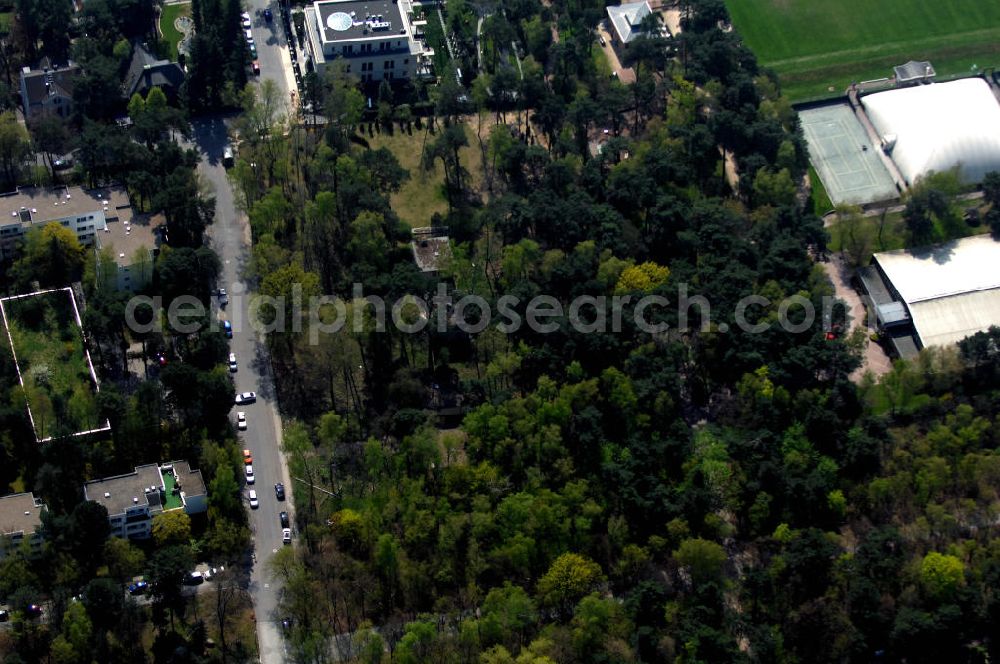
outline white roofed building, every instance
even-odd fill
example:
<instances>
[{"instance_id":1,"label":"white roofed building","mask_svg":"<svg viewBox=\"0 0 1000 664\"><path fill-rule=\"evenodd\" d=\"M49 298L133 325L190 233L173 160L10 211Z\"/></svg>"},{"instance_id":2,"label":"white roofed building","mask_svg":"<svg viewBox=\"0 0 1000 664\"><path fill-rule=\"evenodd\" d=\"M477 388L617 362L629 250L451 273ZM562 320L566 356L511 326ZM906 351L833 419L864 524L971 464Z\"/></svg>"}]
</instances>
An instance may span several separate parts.
<instances>
[{"instance_id":1,"label":"white roofed building","mask_svg":"<svg viewBox=\"0 0 1000 664\"><path fill-rule=\"evenodd\" d=\"M893 294L906 305L922 347L951 345L1000 322L1000 244L987 235L978 235L919 250L897 250L874 254L874 262Z\"/></svg>"},{"instance_id":2,"label":"white roofed building","mask_svg":"<svg viewBox=\"0 0 1000 664\"><path fill-rule=\"evenodd\" d=\"M642 26L644 19L652 14L651 7L646 0L638 2L627 3L616 6L610 6L606 9L612 29L608 32L612 35L614 46L618 47L629 43L642 34Z\"/></svg>"},{"instance_id":3,"label":"white roofed building","mask_svg":"<svg viewBox=\"0 0 1000 664\"><path fill-rule=\"evenodd\" d=\"M969 78L950 82L921 85L872 94L861 98L866 112L903 177L911 185L920 177L930 172L942 172L959 165L961 180L966 183L979 183L987 172L1000 169L1000 107L988 83L980 78Z\"/></svg>"},{"instance_id":4,"label":"white roofed building","mask_svg":"<svg viewBox=\"0 0 1000 664\"><path fill-rule=\"evenodd\" d=\"M409 80L427 74L434 53L423 37L422 29L427 20L416 20L412 0L320 0L307 7L304 12L307 36L307 46L313 67L321 74L328 62L343 58L347 72L357 76L363 82L379 82L383 80Z\"/></svg>"}]
</instances>

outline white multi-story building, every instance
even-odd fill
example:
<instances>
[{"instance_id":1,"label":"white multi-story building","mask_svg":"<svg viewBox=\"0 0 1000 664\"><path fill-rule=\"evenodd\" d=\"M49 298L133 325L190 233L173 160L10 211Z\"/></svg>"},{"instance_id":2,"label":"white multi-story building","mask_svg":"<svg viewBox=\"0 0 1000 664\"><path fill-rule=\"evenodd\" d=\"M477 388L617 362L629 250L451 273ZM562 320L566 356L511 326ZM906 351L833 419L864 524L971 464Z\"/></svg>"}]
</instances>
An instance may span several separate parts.
<instances>
[{"instance_id":1,"label":"white multi-story building","mask_svg":"<svg viewBox=\"0 0 1000 664\"><path fill-rule=\"evenodd\" d=\"M152 532L152 519L156 514L176 509L183 509L188 515L207 511L207 491L200 470L192 470L187 461L176 461L161 465L150 464L137 467L132 473L88 482L84 487L84 498L104 505L107 510L112 536L133 539L148 539Z\"/></svg>"},{"instance_id":2,"label":"white multi-story building","mask_svg":"<svg viewBox=\"0 0 1000 664\"><path fill-rule=\"evenodd\" d=\"M422 22L413 20L412 6L408 0L328 0L316 2L305 10L308 41L313 64L320 74L327 63L342 57L349 72L359 77L362 82L376 82L384 80L411 79L428 72L433 52L420 37L419 26Z\"/></svg>"},{"instance_id":3,"label":"white multi-story building","mask_svg":"<svg viewBox=\"0 0 1000 664\"><path fill-rule=\"evenodd\" d=\"M13 192L0 195L0 258L8 258L15 255L18 243L29 229L53 222L59 223L75 232L81 245L93 246L95 233L105 231L108 218L117 219L122 205L121 201L111 202L111 196L124 197L124 207L131 210L127 195L121 190L106 189L86 191L79 187L62 187L58 188L21 188Z\"/></svg>"},{"instance_id":4,"label":"white multi-story building","mask_svg":"<svg viewBox=\"0 0 1000 664\"><path fill-rule=\"evenodd\" d=\"M39 553L42 542L41 514L45 507L32 493L17 493L0 498L0 560L4 559L9 552L20 547L27 537L30 543L31 553Z\"/></svg>"},{"instance_id":5,"label":"white multi-story building","mask_svg":"<svg viewBox=\"0 0 1000 664\"><path fill-rule=\"evenodd\" d=\"M153 220L135 218L129 197L124 188L115 186L101 189L85 190L79 187L41 188L22 188L7 194L0 194L0 260L9 260L17 255L19 246L28 230L56 222L73 231L81 245L110 250L113 257L115 274L104 275L101 284L122 290L136 290L144 286L151 278L153 261L160 243L160 224Z\"/></svg>"}]
</instances>

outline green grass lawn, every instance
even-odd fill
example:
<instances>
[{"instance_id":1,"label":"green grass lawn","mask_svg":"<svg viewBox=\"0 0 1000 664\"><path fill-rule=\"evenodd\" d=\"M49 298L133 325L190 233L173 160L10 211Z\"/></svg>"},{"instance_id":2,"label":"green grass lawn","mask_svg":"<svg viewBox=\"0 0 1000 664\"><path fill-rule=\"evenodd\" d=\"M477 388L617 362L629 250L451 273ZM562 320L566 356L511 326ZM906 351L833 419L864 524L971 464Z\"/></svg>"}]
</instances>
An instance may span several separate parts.
<instances>
[{"instance_id":1,"label":"green grass lawn","mask_svg":"<svg viewBox=\"0 0 1000 664\"><path fill-rule=\"evenodd\" d=\"M814 214L821 216L834 209L832 202L819 176L814 167L810 165L808 171L812 192L811 197Z\"/></svg>"},{"instance_id":2,"label":"green grass lawn","mask_svg":"<svg viewBox=\"0 0 1000 664\"><path fill-rule=\"evenodd\" d=\"M1000 3L975 0L953 0L949 2L927 2L923 0L840 0L726 0L734 25L763 65L774 69L780 76L785 93L794 101L828 95L830 86L840 93L852 82L890 76L893 66L914 59L927 59L933 63L940 77L966 73L974 63L981 69L1000 64Z\"/></svg>"},{"instance_id":3,"label":"green grass lawn","mask_svg":"<svg viewBox=\"0 0 1000 664\"><path fill-rule=\"evenodd\" d=\"M891 212L886 214L883 222L881 216L865 217L864 228L857 231L857 235L866 238L870 251L866 254L870 258L871 253L909 248L907 229L901 212ZM989 225L970 226L964 222L949 230L944 227L935 219L933 244L974 235L989 233ZM829 228L830 238L829 248L835 252L848 249L848 241L845 236L845 232L835 223ZM881 235L878 233L881 224ZM867 259L862 262L867 264Z\"/></svg>"},{"instance_id":4,"label":"green grass lawn","mask_svg":"<svg viewBox=\"0 0 1000 664\"><path fill-rule=\"evenodd\" d=\"M400 218L412 227L428 226L432 215L436 212L443 215L447 213L448 207L443 187L444 171L440 161L436 161L433 168L425 171L421 167L421 157L425 141L426 121L423 130L413 129L412 135L402 131L397 127L392 135L383 133L365 137L372 149L386 147L394 153L403 168L409 171L410 177L402 186L400 191L391 195L390 202L392 208ZM469 182L474 189L482 182L482 160L474 125L475 119L465 126L469 145L459 151L463 167L469 172ZM429 145L435 138L436 134L427 134L426 141ZM491 122L490 118L485 121L484 129L488 129ZM437 126L441 128L440 120Z\"/></svg>"},{"instance_id":5,"label":"green grass lawn","mask_svg":"<svg viewBox=\"0 0 1000 664\"><path fill-rule=\"evenodd\" d=\"M37 435L40 439L98 428L103 425L98 416L96 392L87 361L81 331L76 321L68 292L60 290L25 298L5 301L3 305L18 365L24 384L25 396L33 418Z\"/></svg>"},{"instance_id":6,"label":"green grass lawn","mask_svg":"<svg viewBox=\"0 0 1000 664\"><path fill-rule=\"evenodd\" d=\"M164 482L165 496L165 509L168 510L183 507L183 502L179 494L174 494L173 491L176 484L176 479L172 470L163 470L161 474Z\"/></svg>"},{"instance_id":7,"label":"green grass lawn","mask_svg":"<svg viewBox=\"0 0 1000 664\"><path fill-rule=\"evenodd\" d=\"M173 61L177 61L177 44L185 36L174 27L174 20L181 16L190 16L191 12L191 3L177 4L165 5L162 10L160 22L160 30L164 40L169 44L170 52L170 57Z\"/></svg>"},{"instance_id":8,"label":"green grass lawn","mask_svg":"<svg viewBox=\"0 0 1000 664\"><path fill-rule=\"evenodd\" d=\"M612 72L612 68L607 56L602 48L592 48L592 57L598 80L607 80L610 76Z\"/></svg>"}]
</instances>

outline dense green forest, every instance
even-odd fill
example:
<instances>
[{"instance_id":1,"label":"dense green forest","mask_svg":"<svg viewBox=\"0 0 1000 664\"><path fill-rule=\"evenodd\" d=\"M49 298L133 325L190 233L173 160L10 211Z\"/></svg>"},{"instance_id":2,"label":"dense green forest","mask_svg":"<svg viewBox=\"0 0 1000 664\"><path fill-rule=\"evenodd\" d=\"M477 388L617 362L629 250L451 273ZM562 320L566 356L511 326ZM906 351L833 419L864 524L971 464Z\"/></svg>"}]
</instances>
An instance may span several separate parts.
<instances>
[{"instance_id":1,"label":"dense green forest","mask_svg":"<svg viewBox=\"0 0 1000 664\"><path fill-rule=\"evenodd\" d=\"M116 125L117 87L133 37L148 34L147 4L130 0L88 1L68 41L69 2L44 0L51 21L28 22L31 2L17 0L15 46L27 58L73 52L86 70L71 131L49 123L18 132L11 151L48 153L48 177L59 182L50 156L74 150L79 164L68 177L87 185L125 184L137 211L163 213L170 232L148 290L169 302L185 294L208 302L222 266L203 238L215 207L195 173L198 154L175 141L189 136L186 113L242 106L228 128L239 153L228 175L253 237L243 277L262 296L355 298L354 284L390 302L434 295L478 296L490 307L513 295L522 318L532 297L627 296L620 330L586 332L559 316L552 331L468 332L446 311L447 329L379 330L371 307L348 308L349 324L331 332L332 307L265 337L284 418L282 441L293 479L295 545L279 549L268 570L282 592L277 623L292 662L551 664L622 662L988 662L1000 655L1000 497L998 328L860 380L861 338L827 333L847 315L841 306L794 334L777 324L789 297L820 310L834 291L821 267L829 238L803 184L809 160L794 109L729 25L722 0L687 1L679 35L640 37L622 56L637 78L628 84L608 75L596 31L604 2L499 0L477 44L477 7L455 0L427 28L443 60L446 29L457 51L436 86L370 90L374 109L347 70L334 64L307 85L329 122L317 126L288 117L273 80L247 87L235 1L201 0L193 9L200 31L179 109L154 94L128 101L131 129ZM97 404L113 430L108 439L35 444L7 348L0 354L0 487L33 492L48 505L41 556L22 548L0 560L0 593L16 616L0 633L0 653L6 662L222 662L252 660L254 620L243 581L226 576L198 601L185 596L181 583L198 559L247 564L251 538L239 480L244 467L229 417L233 392L222 331L141 334L125 326L126 295L94 289L97 261L69 241L36 243L4 272L8 292L80 279L87 298L83 327L103 384ZM166 459L188 459L204 473L210 499L205 517L160 520L147 544L108 538L107 513L80 498L82 482ZM449 235L450 252L435 274L415 267L409 211L392 202L413 181L440 190L441 211L418 221ZM709 301L684 325L673 305L645 312L669 331L652 334L633 323L639 297L657 295L674 304L682 290ZM940 215L939 194L909 200L906 226L913 236ZM412 169L379 140L404 136L421 151ZM771 302L745 311L765 332L744 332L738 302L752 294ZM1000 186L987 179L987 222L1000 225ZM125 384L129 354L153 367L143 382ZM148 603L121 591L140 573L152 584ZM483 64L467 88L450 76L455 67L474 72L480 45ZM42 596L46 602L44 622L18 615ZM420 317L411 300L399 313L410 324ZM864 263L873 246L870 238L852 249ZM263 308L271 319L294 312Z\"/></svg>"},{"instance_id":2,"label":"dense green forest","mask_svg":"<svg viewBox=\"0 0 1000 664\"><path fill-rule=\"evenodd\" d=\"M554 333L377 332L372 319L334 334L276 333L269 336L283 403L300 420L286 426L284 446L294 474L323 489L295 493L305 547L279 553L273 571L283 581L292 648L298 661L324 661L332 648L365 662L412 662L985 661L996 654L996 515L995 346L924 354L916 364L901 363L879 383L848 379L860 362L856 338L829 338L819 321L805 332L741 333L732 316L738 299L755 293L775 302L796 294L819 306L833 290L813 258L825 254L827 235L797 190L808 162L796 115L725 22L721 2L696 2L675 45L679 59L665 63L666 44L650 39L633 50L638 82L626 87L599 74L590 55L598 6L558 3L544 9L504 2L523 31L542 18L559 26L561 39L527 58L523 80L484 74L471 99L447 81L433 91L433 116L413 124L380 111L379 132L425 132L425 164L443 163L449 212L433 221L449 229L454 254L442 273L450 293L498 298L661 293L672 298L682 283L712 302L711 324L653 336L627 325L621 333L580 333L563 320ZM406 229L388 199L409 176L390 154L350 137L371 132L348 76L336 71L324 81L324 108L340 120L318 135L259 131L273 121L266 98L247 99L244 132L252 149L234 171L254 231L253 269L265 294L289 294L291 285L350 298L352 282L389 300L434 292L438 281L414 269ZM471 409L457 425L434 409L457 398ZM459 150L471 141L483 154L481 174L469 172ZM776 320L776 306L753 310L753 322ZM605 127L613 131L599 152L589 144ZM460 26L462 5L448 3L451 22ZM731 156L737 176L726 181L725 158Z\"/></svg>"}]
</instances>

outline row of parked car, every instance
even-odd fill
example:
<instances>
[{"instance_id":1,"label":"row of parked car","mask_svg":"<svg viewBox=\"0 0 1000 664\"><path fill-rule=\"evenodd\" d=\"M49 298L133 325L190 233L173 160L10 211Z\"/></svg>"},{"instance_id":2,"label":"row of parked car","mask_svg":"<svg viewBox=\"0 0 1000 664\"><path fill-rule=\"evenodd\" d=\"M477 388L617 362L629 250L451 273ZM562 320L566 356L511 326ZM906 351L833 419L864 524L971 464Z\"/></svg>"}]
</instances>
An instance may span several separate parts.
<instances>
[{"instance_id":1,"label":"row of parked car","mask_svg":"<svg viewBox=\"0 0 1000 664\"><path fill-rule=\"evenodd\" d=\"M199 585L211 579L225 570L223 565L218 567L209 567L202 571L196 570L189 573L183 580L184 585L193 586ZM127 590L130 595L137 596L145 595L151 588L150 584L143 579L139 578L127 586Z\"/></svg>"},{"instance_id":2,"label":"row of parked car","mask_svg":"<svg viewBox=\"0 0 1000 664\"><path fill-rule=\"evenodd\" d=\"M250 449L243 449L243 456L245 467L246 485L255 485L255 477L253 469L253 457ZM286 511L279 512L279 520L282 527L282 538L284 544L291 544L290 518ZM258 509L260 504L256 489L250 489L248 493L249 504L252 509ZM274 485L275 496L277 501L283 502L286 497L284 484L279 482Z\"/></svg>"},{"instance_id":3,"label":"row of parked car","mask_svg":"<svg viewBox=\"0 0 1000 664\"><path fill-rule=\"evenodd\" d=\"M251 57L252 63L251 65L254 75L260 75L260 67L257 54L256 46L252 31L252 22L251 15L247 12L241 13L241 23ZM273 21L273 14L269 8L263 11L264 20L269 23Z\"/></svg>"}]
</instances>

